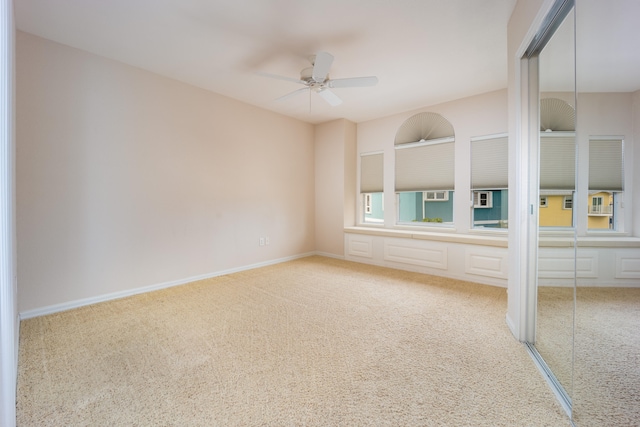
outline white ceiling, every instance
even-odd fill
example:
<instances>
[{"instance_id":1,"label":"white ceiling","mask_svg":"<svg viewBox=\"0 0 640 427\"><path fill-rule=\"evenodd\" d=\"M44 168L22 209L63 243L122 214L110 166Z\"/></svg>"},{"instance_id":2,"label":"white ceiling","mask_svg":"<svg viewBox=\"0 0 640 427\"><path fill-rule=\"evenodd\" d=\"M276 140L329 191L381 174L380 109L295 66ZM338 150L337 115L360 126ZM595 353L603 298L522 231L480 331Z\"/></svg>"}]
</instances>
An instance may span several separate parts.
<instances>
[{"instance_id":1,"label":"white ceiling","mask_svg":"<svg viewBox=\"0 0 640 427\"><path fill-rule=\"evenodd\" d=\"M542 89L546 91L572 91L575 86L579 92L632 92L640 90L640 26L637 21L640 16L640 0L577 0L576 13L571 12L543 50L540 56L540 77ZM575 49L576 55L571 54Z\"/></svg>"},{"instance_id":2,"label":"white ceiling","mask_svg":"<svg viewBox=\"0 0 640 427\"><path fill-rule=\"evenodd\" d=\"M516 0L232 0L15 0L17 29L129 64L308 122L318 123L337 118L360 122L396 113L507 87L506 26ZM301 69L310 65L307 57L320 50L328 51L336 57L330 72L332 78L340 78L375 75L380 80L376 87L332 89L345 102L332 108L317 95L304 93L283 101L273 102L279 97L301 87L295 83L264 77L256 73L262 72L297 78Z\"/></svg>"},{"instance_id":3,"label":"white ceiling","mask_svg":"<svg viewBox=\"0 0 640 427\"><path fill-rule=\"evenodd\" d=\"M507 87L507 24L516 0L97 0L15 0L17 27L21 30L170 77L261 107L313 123L339 118L360 122ZM640 89L640 0L578 0L578 84L584 90L632 91ZM333 108L317 95L304 93L277 103L273 100L301 87L296 83L265 77L257 73L268 73L298 79L300 70L310 65L308 56L320 50L328 51L336 57L330 72L332 79L374 75L380 80L376 87L333 89L345 102ZM542 73L543 85L548 90L564 90L566 71L574 65L564 62L574 42L563 29L549 48L550 57L559 59L542 65L549 69Z\"/></svg>"}]
</instances>

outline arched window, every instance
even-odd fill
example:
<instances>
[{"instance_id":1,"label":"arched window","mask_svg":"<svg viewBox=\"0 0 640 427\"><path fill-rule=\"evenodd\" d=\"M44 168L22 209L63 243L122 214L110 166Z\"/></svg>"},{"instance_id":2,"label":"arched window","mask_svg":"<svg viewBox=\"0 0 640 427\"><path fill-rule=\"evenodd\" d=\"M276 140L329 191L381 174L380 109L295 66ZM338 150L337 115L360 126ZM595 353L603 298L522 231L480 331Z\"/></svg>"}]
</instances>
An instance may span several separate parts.
<instances>
[{"instance_id":1,"label":"arched window","mask_svg":"<svg viewBox=\"0 0 640 427\"><path fill-rule=\"evenodd\" d=\"M450 122L437 113L424 112L415 115L406 120L397 131L395 139L395 191L397 195L398 211L397 222L404 223L452 224L453 219L454 173L454 129Z\"/></svg>"}]
</instances>

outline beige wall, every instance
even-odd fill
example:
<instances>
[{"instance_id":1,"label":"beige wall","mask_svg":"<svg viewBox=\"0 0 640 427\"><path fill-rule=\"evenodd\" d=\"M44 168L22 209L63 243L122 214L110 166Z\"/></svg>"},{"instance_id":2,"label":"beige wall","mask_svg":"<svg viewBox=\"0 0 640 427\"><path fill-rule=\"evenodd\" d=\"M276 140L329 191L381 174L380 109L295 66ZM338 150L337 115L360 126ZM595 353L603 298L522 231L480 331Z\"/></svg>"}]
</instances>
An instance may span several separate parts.
<instances>
[{"instance_id":1,"label":"beige wall","mask_svg":"<svg viewBox=\"0 0 640 427\"><path fill-rule=\"evenodd\" d=\"M343 227L353 225L354 220L356 180L355 174L356 166L356 125L346 120L339 119L316 126L315 137L316 198L315 219L316 251L326 255L344 257L344 238Z\"/></svg>"},{"instance_id":2,"label":"beige wall","mask_svg":"<svg viewBox=\"0 0 640 427\"><path fill-rule=\"evenodd\" d=\"M19 309L23 311L193 277L294 256L314 251L314 130L313 126L113 61L20 32L17 39L17 200ZM258 246L260 236L270 238L269 246Z\"/></svg>"}]
</instances>

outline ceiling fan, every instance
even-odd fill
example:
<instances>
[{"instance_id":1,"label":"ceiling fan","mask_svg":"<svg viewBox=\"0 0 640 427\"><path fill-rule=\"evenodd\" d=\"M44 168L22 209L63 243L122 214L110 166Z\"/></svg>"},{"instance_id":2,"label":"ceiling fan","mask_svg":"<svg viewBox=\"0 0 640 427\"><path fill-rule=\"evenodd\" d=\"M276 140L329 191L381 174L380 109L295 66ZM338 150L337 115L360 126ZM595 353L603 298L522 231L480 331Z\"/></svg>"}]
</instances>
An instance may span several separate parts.
<instances>
[{"instance_id":1,"label":"ceiling fan","mask_svg":"<svg viewBox=\"0 0 640 427\"><path fill-rule=\"evenodd\" d=\"M316 93L332 106L337 106L343 102L335 93L329 89L334 88L363 87L375 86L379 80L374 76L333 79L329 78L329 71L334 59L332 55L326 52L320 51L309 58L311 66L303 69L300 73L300 79L296 79L282 76L265 73L257 73L264 76L297 83L306 86L287 94L276 99L276 101L281 101L308 90Z\"/></svg>"}]
</instances>

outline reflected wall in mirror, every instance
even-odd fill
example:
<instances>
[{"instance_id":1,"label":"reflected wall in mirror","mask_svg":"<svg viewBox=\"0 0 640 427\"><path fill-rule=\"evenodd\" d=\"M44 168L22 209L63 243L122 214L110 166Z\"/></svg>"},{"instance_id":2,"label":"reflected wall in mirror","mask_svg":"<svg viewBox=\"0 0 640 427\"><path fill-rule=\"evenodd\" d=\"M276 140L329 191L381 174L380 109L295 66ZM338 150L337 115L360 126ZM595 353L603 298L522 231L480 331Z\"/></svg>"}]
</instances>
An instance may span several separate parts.
<instances>
[{"instance_id":1,"label":"reflected wall in mirror","mask_svg":"<svg viewBox=\"0 0 640 427\"><path fill-rule=\"evenodd\" d=\"M575 229L574 200L576 188L576 153L575 70L574 65L575 15L572 8L539 54L539 146L538 175L539 187L538 225L539 241L537 268L537 302L535 348L549 372L552 381L562 397L567 408L571 407L572 391L574 300L575 281L574 276L575 254L574 241Z\"/></svg>"},{"instance_id":2,"label":"reflected wall in mirror","mask_svg":"<svg viewBox=\"0 0 640 427\"><path fill-rule=\"evenodd\" d=\"M636 0L576 0L577 137L579 178L577 196L577 268L574 388L572 417L576 426L640 426L640 152L640 24L640 2Z\"/></svg>"}]
</instances>

